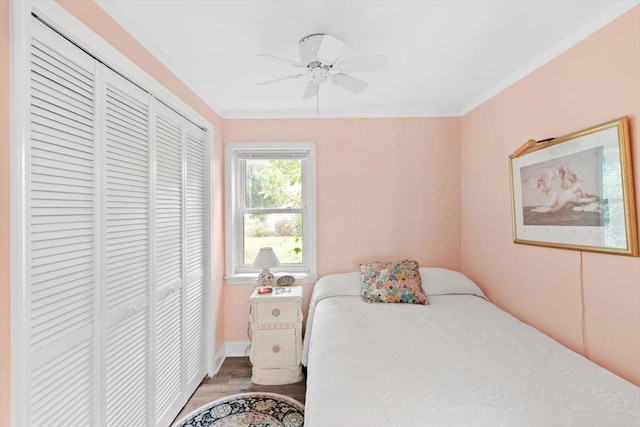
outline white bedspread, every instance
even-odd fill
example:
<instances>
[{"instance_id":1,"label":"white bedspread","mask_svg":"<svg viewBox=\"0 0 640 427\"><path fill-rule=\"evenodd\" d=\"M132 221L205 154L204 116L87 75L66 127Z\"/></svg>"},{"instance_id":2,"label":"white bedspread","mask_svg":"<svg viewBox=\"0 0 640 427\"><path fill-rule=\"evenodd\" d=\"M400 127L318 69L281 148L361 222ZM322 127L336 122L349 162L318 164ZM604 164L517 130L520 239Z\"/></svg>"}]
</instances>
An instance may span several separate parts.
<instances>
[{"instance_id":1,"label":"white bedspread","mask_svg":"<svg viewBox=\"0 0 640 427\"><path fill-rule=\"evenodd\" d=\"M317 283L310 308L303 357L308 368L305 419L306 426L576 426L628 427L640 425L640 389L575 353L481 298L461 291L465 286L452 287L452 295L446 295L446 285L425 281L426 270L422 280L432 303L427 306L407 304L374 304L364 302L360 296L360 285L357 272L328 276ZM467 292L482 295L479 290Z\"/></svg>"}]
</instances>

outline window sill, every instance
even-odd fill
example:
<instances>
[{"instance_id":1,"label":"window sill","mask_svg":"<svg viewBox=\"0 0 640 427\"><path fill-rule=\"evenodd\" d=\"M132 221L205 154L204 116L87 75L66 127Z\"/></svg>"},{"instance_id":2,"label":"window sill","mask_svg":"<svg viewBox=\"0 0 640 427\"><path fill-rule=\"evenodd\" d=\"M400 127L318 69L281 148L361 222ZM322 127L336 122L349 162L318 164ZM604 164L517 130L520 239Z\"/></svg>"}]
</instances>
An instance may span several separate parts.
<instances>
[{"instance_id":1,"label":"window sill","mask_svg":"<svg viewBox=\"0 0 640 427\"><path fill-rule=\"evenodd\" d=\"M231 284L256 285L256 281L259 273L240 273L229 276L225 276L225 280L227 284ZM291 273L294 277L303 279L303 284L314 284L318 281L318 276L306 273ZM275 273L277 277L287 273Z\"/></svg>"}]
</instances>

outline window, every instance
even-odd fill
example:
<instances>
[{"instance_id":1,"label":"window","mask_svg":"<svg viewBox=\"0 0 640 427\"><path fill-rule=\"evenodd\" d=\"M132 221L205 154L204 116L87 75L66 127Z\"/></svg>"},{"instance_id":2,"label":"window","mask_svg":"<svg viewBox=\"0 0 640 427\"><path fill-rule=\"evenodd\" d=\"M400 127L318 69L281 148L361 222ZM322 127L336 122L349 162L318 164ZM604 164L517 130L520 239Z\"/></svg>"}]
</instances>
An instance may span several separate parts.
<instances>
[{"instance_id":1,"label":"window","mask_svg":"<svg viewBox=\"0 0 640 427\"><path fill-rule=\"evenodd\" d=\"M316 198L315 143L226 143L226 150L226 252L226 278L228 283L251 283L259 272L251 266L260 248L265 246L272 247L283 265L271 270L301 276L307 281L314 281L316 277Z\"/></svg>"}]
</instances>

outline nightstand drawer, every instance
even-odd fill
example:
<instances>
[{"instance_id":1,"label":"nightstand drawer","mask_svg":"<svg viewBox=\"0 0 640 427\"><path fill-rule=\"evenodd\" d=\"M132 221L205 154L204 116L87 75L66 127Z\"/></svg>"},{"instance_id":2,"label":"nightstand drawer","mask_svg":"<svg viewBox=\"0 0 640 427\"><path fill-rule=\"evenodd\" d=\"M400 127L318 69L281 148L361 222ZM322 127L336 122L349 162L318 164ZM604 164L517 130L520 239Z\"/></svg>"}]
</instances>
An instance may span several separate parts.
<instances>
[{"instance_id":1,"label":"nightstand drawer","mask_svg":"<svg viewBox=\"0 0 640 427\"><path fill-rule=\"evenodd\" d=\"M296 344L296 329L281 329L279 330L264 330L254 336L252 345L252 363L256 366L263 368L281 368L287 366L295 366L298 362ZM258 349L261 351L254 351Z\"/></svg>"},{"instance_id":2,"label":"nightstand drawer","mask_svg":"<svg viewBox=\"0 0 640 427\"><path fill-rule=\"evenodd\" d=\"M298 304L287 301L272 301L267 302L262 302L257 305L256 319L258 324L273 323L289 323L298 321Z\"/></svg>"}]
</instances>

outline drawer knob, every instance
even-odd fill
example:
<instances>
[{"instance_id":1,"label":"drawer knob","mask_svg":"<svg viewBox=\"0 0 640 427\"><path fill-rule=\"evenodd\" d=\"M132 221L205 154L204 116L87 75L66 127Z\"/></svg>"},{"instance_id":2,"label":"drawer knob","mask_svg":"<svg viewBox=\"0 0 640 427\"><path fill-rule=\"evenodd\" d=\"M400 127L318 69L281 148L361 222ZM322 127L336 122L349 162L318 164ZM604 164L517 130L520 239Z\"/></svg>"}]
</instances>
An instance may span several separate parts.
<instances>
[{"instance_id":1,"label":"drawer knob","mask_svg":"<svg viewBox=\"0 0 640 427\"><path fill-rule=\"evenodd\" d=\"M281 312L279 308L274 308L272 311L272 315L273 317L277 317L279 316Z\"/></svg>"},{"instance_id":2,"label":"drawer knob","mask_svg":"<svg viewBox=\"0 0 640 427\"><path fill-rule=\"evenodd\" d=\"M281 347L277 344L275 345L273 345L272 350L275 353L279 353L281 349Z\"/></svg>"}]
</instances>

